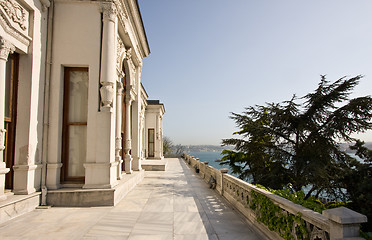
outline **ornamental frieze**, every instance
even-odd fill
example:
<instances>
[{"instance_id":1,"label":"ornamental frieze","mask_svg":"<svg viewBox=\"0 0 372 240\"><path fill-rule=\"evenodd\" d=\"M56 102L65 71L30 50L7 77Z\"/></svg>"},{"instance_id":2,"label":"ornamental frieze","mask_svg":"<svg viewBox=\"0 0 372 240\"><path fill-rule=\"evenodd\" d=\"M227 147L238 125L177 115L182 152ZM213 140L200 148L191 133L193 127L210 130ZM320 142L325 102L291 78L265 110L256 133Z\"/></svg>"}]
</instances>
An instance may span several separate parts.
<instances>
[{"instance_id":1,"label":"ornamental frieze","mask_svg":"<svg viewBox=\"0 0 372 240\"><path fill-rule=\"evenodd\" d=\"M0 2L0 6L11 20L16 24L19 25L20 28L25 31L27 28L28 16L28 12L19 4L14 0L1 0Z\"/></svg>"}]
</instances>

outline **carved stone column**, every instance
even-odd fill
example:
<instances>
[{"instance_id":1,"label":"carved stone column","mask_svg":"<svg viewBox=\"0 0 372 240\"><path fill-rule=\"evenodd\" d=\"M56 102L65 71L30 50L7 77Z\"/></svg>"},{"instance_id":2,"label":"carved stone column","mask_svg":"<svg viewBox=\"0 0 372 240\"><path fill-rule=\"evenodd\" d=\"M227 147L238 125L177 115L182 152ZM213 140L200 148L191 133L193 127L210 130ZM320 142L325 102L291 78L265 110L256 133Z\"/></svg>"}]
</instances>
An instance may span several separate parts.
<instances>
[{"instance_id":1,"label":"carved stone column","mask_svg":"<svg viewBox=\"0 0 372 240\"><path fill-rule=\"evenodd\" d=\"M122 173L122 164L123 160L121 158L120 152L122 149L121 126L122 128L122 103L123 85L121 82L117 82L116 103L116 128L115 149L115 159L118 164L117 171L117 178L120 179L122 178L121 171Z\"/></svg>"},{"instance_id":2,"label":"carved stone column","mask_svg":"<svg viewBox=\"0 0 372 240\"><path fill-rule=\"evenodd\" d=\"M97 126L89 125L87 131L94 132L97 137L95 145L87 145L87 152L92 147L98 147L95 158L89 160L84 164L85 170L85 184L82 188L112 188L118 184L117 177L117 162L115 158L116 134L115 128L116 126L116 82L117 78L116 65L117 23L116 7L114 3L110 2L101 2L101 10L103 14L102 44L101 55L100 95L101 99L99 112L95 112L97 121L96 122ZM88 107L88 112L90 111Z\"/></svg>"},{"instance_id":3,"label":"carved stone column","mask_svg":"<svg viewBox=\"0 0 372 240\"><path fill-rule=\"evenodd\" d=\"M5 137L6 131L4 128L5 103L5 89L6 67L6 63L8 59L9 54L15 52L15 47L11 43L4 39L5 38L0 37L0 200L5 199L4 193L5 183L5 174L9 172L10 169L6 167L3 157L3 151L5 148Z\"/></svg>"},{"instance_id":4,"label":"carved stone column","mask_svg":"<svg viewBox=\"0 0 372 240\"><path fill-rule=\"evenodd\" d=\"M116 61L112 61L116 59L116 48L110 43L116 43L116 28L115 24L116 20L116 6L112 3L102 3L103 19L103 31L102 50L101 73L101 77L100 81L101 85L100 91L101 97L101 111L111 111L113 107L113 101L115 93L114 90L115 79L112 77L116 75Z\"/></svg>"},{"instance_id":5,"label":"carved stone column","mask_svg":"<svg viewBox=\"0 0 372 240\"><path fill-rule=\"evenodd\" d=\"M131 88L129 87L128 86L127 92L125 96L126 113L125 114L126 121L125 124L125 150L124 148L125 154L125 160L124 158L125 164L125 170L127 174L131 174L132 172L132 161L133 159L131 155L131 106L132 102L134 99L131 92Z\"/></svg>"}]
</instances>

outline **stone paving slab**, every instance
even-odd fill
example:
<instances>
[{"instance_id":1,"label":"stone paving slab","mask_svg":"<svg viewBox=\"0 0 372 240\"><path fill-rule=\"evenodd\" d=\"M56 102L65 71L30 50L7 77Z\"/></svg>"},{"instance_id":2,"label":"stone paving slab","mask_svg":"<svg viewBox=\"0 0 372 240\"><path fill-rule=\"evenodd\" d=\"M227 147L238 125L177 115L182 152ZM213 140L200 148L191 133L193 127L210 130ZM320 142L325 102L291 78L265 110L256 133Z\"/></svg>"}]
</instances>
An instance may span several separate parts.
<instances>
[{"instance_id":1,"label":"stone paving slab","mask_svg":"<svg viewBox=\"0 0 372 240\"><path fill-rule=\"evenodd\" d=\"M0 239L96 239L167 240L173 239L180 240L240 240L254 240L265 239L260 232L246 222L239 213L232 209L226 201L212 190L180 159L168 159L167 172L145 172L145 179L139 184L119 203L113 207L61 208L37 209L29 213L0 225Z\"/></svg>"}]
</instances>

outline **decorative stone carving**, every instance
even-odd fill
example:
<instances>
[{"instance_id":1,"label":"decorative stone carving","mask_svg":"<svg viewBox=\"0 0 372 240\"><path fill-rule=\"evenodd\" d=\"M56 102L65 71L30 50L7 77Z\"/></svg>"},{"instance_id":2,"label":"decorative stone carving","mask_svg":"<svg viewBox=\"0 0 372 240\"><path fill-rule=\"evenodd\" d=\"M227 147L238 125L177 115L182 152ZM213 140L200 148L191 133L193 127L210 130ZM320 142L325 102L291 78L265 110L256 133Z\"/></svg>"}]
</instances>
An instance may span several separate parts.
<instances>
[{"instance_id":1,"label":"decorative stone carving","mask_svg":"<svg viewBox=\"0 0 372 240\"><path fill-rule=\"evenodd\" d=\"M129 25L128 24L128 13L124 3L123 0L114 0L114 2L117 8L118 18L119 22L124 28L125 35L126 34L128 34L127 28L125 26Z\"/></svg>"},{"instance_id":2,"label":"decorative stone carving","mask_svg":"<svg viewBox=\"0 0 372 240\"><path fill-rule=\"evenodd\" d=\"M6 129L0 129L0 151L6 150L5 149L4 141L6 130Z\"/></svg>"},{"instance_id":3,"label":"decorative stone carving","mask_svg":"<svg viewBox=\"0 0 372 240\"><path fill-rule=\"evenodd\" d=\"M313 230L310 233L310 240L322 239L327 240L330 238L328 237L327 236L327 235L325 231L315 226L313 226Z\"/></svg>"},{"instance_id":4,"label":"decorative stone carving","mask_svg":"<svg viewBox=\"0 0 372 240\"><path fill-rule=\"evenodd\" d=\"M128 13L124 3L123 0L114 0L115 5L117 6L118 12L120 16L126 19L128 19Z\"/></svg>"},{"instance_id":5,"label":"decorative stone carving","mask_svg":"<svg viewBox=\"0 0 372 240\"><path fill-rule=\"evenodd\" d=\"M117 82L117 94L118 94L122 95L123 91L124 87L123 89L123 84L121 82L117 81L116 84Z\"/></svg>"},{"instance_id":6,"label":"decorative stone carving","mask_svg":"<svg viewBox=\"0 0 372 240\"><path fill-rule=\"evenodd\" d=\"M125 142L124 147L125 145L124 152L125 150L125 155L129 155L128 156L130 155L131 145L131 139L126 139Z\"/></svg>"},{"instance_id":7,"label":"decorative stone carving","mask_svg":"<svg viewBox=\"0 0 372 240\"><path fill-rule=\"evenodd\" d=\"M23 31L21 28L17 29L9 22L10 20L7 19L7 14L0 9L0 25L4 30L7 33L18 40L19 41L26 46L28 46L30 43L32 39L27 35L27 29Z\"/></svg>"},{"instance_id":8,"label":"decorative stone carving","mask_svg":"<svg viewBox=\"0 0 372 240\"><path fill-rule=\"evenodd\" d=\"M126 51L126 53L125 60L130 61L132 60L132 48L128 48Z\"/></svg>"},{"instance_id":9,"label":"decorative stone carving","mask_svg":"<svg viewBox=\"0 0 372 240\"><path fill-rule=\"evenodd\" d=\"M101 3L101 9L103 13L103 18L106 20L113 21L113 23L116 19L117 15L117 10L116 5L110 2L105 2L107 3Z\"/></svg>"},{"instance_id":10,"label":"decorative stone carving","mask_svg":"<svg viewBox=\"0 0 372 240\"><path fill-rule=\"evenodd\" d=\"M7 61L9 54L14 52L15 50L15 48L13 44L12 44L8 41L1 37L0 38L0 59Z\"/></svg>"},{"instance_id":11,"label":"decorative stone carving","mask_svg":"<svg viewBox=\"0 0 372 240\"><path fill-rule=\"evenodd\" d=\"M119 35L117 38L117 68L120 69L121 69L121 60L122 54L125 50L124 45L122 40Z\"/></svg>"},{"instance_id":12,"label":"decorative stone carving","mask_svg":"<svg viewBox=\"0 0 372 240\"><path fill-rule=\"evenodd\" d=\"M116 157L119 157L120 155L120 151L122 148L122 138L120 137L116 137L115 139L115 143Z\"/></svg>"},{"instance_id":13,"label":"decorative stone carving","mask_svg":"<svg viewBox=\"0 0 372 240\"><path fill-rule=\"evenodd\" d=\"M100 89L101 99L101 106L104 107L111 108L112 106L114 94L114 90L113 83L109 82L102 82L102 85Z\"/></svg>"},{"instance_id":14,"label":"decorative stone carving","mask_svg":"<svg viewBox=\"0 0 372 240\"><path fill-rule=\"evenodd\" d=\"M1 0L0 3L0 5L4 10L10 19L15 23L19 25L22 30L26 30L27 26L27 24L28 12L19 4L14 0Z\"/></svg>"},{"instance_id":15,"label":"decorative stone carving","mask_svg":"<svg viewBox=\"0 0 372 240\"><path fill-rule=\"evenodd\" d=\"M42 5L42 10L44 11L48 10L47 9L50 5L50 1L48 0L40 0L40 1Z\"/></svg>"}]
</instances>

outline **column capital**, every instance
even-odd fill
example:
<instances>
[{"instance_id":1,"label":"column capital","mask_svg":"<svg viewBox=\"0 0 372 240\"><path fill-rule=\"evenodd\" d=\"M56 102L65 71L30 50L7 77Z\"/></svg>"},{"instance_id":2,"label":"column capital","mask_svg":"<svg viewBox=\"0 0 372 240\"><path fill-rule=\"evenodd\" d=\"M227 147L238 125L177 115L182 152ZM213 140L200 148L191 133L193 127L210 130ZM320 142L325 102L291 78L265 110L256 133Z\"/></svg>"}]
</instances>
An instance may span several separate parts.
<instances>
[{"instance_id":1,"label":"column capital","mask_svg":"<svg viewBox=\"0 0 372 240\"><path fill-rule=\"evenodd\" d=\"M7 61L8 59L9 54L14 52L16 47L7 40L0 36L0 59Z\"/></svg>"},{"instance_id":2,"label":"column capital","mask_svg":"<svg viewBox=\"0 0 372 240\"><path fill-rule=\"evenodd\" d=\"M101 3L101 10L103 13L103 17L104 21L107 20L115 22L117 15L117 10L115 4L112 2L104 2L106 3Z\"/></svg>"}]
</instances>

